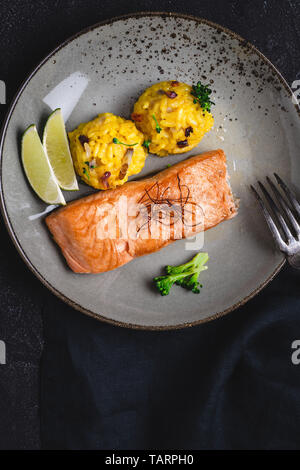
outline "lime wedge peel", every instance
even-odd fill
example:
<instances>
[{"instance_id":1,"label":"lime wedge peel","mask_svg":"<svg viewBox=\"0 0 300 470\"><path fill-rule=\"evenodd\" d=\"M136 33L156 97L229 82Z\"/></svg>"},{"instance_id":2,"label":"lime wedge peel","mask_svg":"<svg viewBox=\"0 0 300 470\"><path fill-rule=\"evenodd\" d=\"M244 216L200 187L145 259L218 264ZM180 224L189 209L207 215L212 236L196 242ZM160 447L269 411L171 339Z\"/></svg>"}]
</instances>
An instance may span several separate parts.
<instances>
[{"instance_id":1,"label":"lime wedge peel","mask_svg":"<svg viewBox=\"0 0 300 470\"><path fill-rule=\"evenodd\" d=\"M69 147L68 139L62 114L61 109L57 108L49 117L46 123L43 134L43 145L56 178L59 185L63 190L75 191L79 189L75 173L72 159Z\"/></svg>"},{"instance_id":2,"label":"lime wedge peel","mask_svg":"<svg viewBox=\"0 0 300 470\"><path fill-rule=\"evenodd\" d=\"M60 189L51 166L40 139L35 125L33 124L27 128L23 135L21 147L22 147L22 161L25 173L32 188L41 199L48 204L66 204L64 197Z\"/></svg>"}]
</instances>

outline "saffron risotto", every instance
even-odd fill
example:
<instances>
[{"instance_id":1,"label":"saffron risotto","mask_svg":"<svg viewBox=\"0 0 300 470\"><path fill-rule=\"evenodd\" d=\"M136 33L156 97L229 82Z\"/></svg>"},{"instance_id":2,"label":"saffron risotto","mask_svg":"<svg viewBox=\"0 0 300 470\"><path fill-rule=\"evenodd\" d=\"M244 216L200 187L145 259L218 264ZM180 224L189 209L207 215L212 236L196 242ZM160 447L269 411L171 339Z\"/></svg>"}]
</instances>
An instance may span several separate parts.
<instances>
[{"instance_id":1,"label":"saffron risotto","mask_svg":"<svg viewBox=\"0 0 300 470\"><path fill-rule=\"evenodd\" d=\"M82 179L86 183L95 188L104 190L117 187L123 184L127 181L129 176L139 173L144 166L147 155L147 149L143 147L144 137L142 133L136 128L134 122L115 115L111 113L103 113L93 120L87 123L82 123L73 131L69 133L70 148L76 172Z\"/></svg>"},{"instance_id":2,"label":"saffron risotto","mask_svg":"<svg viewBox=\"0 0 300 470\"><path fill-rule=\"evenodd\" d=\"M187 152L197 146L205 134L212 128L214 121L213 117L210 112L203 110L199 103L192 95L192 86L176 81L165 81L156 84L146 89L135 104L131 117L135 122L137 127L144 135L146 141L150 141L149 146L149 151L162 157L171 154L175 154Z\"/></svg>"}]
</instances>

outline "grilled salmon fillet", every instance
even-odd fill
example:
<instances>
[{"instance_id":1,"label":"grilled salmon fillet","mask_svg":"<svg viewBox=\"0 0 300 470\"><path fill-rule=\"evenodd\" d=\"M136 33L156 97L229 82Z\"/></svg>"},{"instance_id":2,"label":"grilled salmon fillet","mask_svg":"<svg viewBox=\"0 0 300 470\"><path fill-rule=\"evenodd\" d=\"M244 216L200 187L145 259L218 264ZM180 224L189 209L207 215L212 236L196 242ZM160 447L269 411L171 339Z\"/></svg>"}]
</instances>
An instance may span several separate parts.
<instances>
[{"instance_id":1,"label":"grilled salmon fillet","mask_svg":"<svg viewBox=\"0 0 300 470\"><path fill-rule=\"evenodd\" d=\"M98 273L112 270L121 266L137 257L157 251L175 240L192 236L236 215L237 210L228 180L225 153L221 150L215 150L189 158L147 179L129 182L118 188L99 192L70 203L47 216L46 223L56 242L59 246L70 268L76 273Z\"/></svg>"}]
</instances>

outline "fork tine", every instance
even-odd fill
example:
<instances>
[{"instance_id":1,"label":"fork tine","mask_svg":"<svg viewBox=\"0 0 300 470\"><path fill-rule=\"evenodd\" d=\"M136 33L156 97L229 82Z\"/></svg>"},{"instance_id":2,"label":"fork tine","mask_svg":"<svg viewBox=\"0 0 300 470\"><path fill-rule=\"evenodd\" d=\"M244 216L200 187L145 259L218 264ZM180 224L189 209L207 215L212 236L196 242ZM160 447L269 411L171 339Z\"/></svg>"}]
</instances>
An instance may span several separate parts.
<instances>
[{"instance_id":1,"label":"fork tine","mask_svg":"<svg viewBox=\"0 0 300 470\"><path fill-rule=\"evenodd\" d=\"M261 182L258 182L258 183L268 202L278 221L288 240L289 241L291 241L293 237L287 224L279 210L276 204L272 198L269 193Z\"/></svg>"},{"instance_id":2,"label":"fork tine","mask_svg":"<svg viewBox=\"0 0 300 470\"><path fill-rule=\"evenodd\" d=\"M295 232L298 238L300 233L300 228L298 223L289 207L277 188L269 177L266 178L271 187L274 194L279 204L284 212L285 212L287 219L293 227Z\"/></svg>"},{"instance_id":3,"label":"fork tine","mask_svg":"<svg viewBox=\"0 0 300 470\"><path fill-rule=\"evenodd\" d=\"M288 251L288 248L286 244L283 240L280 233L271 216L261 197L259 195L255 188L251 185L249 186L252 190L261 207L266 220L269 227L274 238L275 242L281 251L286 252Z\"/></svg>"},{"instance_id":4,"label":"fork tine","mask_svg":"<svg viewBox=\"0 0 300 470\"><path fill-rule=\"evenodd\" d=\"M294 194L287 186L283 181L278 175L277 173L274 173L274 175L278 183L281 187L286 195L292 206L295 210L296 212L300 217L300 205L296 198Z\"/></svg>"}]
</instances>

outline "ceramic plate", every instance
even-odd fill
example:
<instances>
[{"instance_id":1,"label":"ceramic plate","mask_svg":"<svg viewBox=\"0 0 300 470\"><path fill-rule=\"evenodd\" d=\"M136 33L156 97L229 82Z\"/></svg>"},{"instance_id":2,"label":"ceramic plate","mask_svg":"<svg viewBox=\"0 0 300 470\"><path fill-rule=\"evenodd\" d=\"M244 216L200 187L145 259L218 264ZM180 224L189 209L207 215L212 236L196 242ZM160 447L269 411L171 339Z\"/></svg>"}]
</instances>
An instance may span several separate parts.
<instances>
[{"instance_id":1,"label":"ceramic plate","mask_svg":"<svg viewBox=\"0 0 300 470\"><path fill-rule=\"evenodd\" d=\"M146 13L115 19L95 26L80 33L60 46L39 65L25 82L12 105L4 127L1 144L1 187L2 209L11 237L24 260L41 281L58 296L76 308L96 318L127 326L147 328L167 328L188 326L212 319L231 311L256 294L278 272L284 261L283 256L275 250L264 220L249 189L249 185L276 171L296 189L300 189L300 131L299 111L293 103L288 86L273 65L255 48L230 31L204 20L177 14L152 14ZM20 136L27 126L35 122L41 131L47 117L53 108L62 107L68 131L74 129L80 122L92 119L96 114L109 111L129 118L134 103L142 91L155 82L172 79L192 83L200 80L211 85L213 92L215 126L191 153L163 158L148 156L142 175L163 169L166 165L210 149L222 148L226 152L233 191L241 202L238 217L221 224L205 233L203 250L210 254L209 269L200 276L204 286L199 296L175 286L168 297L161 297L153 287L152 278L161 273L165 264L181 264L193 255L196 246L185 240L178 241L157 253L140 258L114 271L97 275L77 275L71 272L48 233L44 222L45 210L52 210L35 196L24 177L20 161ZM92 190L81 184L80 193L65 193L68 201Z\"/></svg>"}]
</instances>

